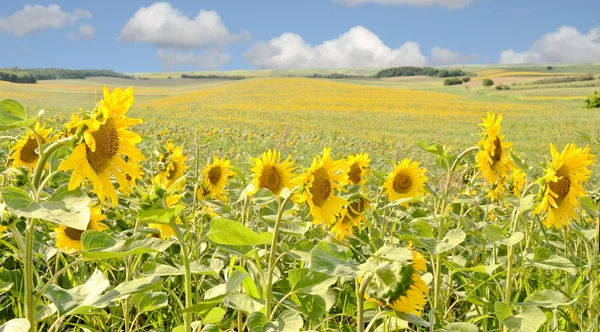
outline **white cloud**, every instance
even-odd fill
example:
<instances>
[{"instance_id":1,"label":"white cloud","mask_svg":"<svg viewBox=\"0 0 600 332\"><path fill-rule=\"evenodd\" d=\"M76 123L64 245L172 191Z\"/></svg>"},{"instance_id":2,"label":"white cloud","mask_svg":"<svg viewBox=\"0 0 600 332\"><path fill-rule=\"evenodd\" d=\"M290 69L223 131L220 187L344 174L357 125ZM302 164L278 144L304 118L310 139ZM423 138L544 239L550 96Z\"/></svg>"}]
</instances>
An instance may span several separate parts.
<instances>
[{"instance_id":1,"label":"white cloud","mask_svg":"<svg viewBox=\"0 0 600 332\"><path fill-rule=\"evenodd\" d=\"M568 26L561 26L559 29L543 36L533 44L529 50L524 52L518 52L512 49L505 50L500 54L499 62L512 64L517 63L562 62L600 62L600 27L593 28L586 34L579 32L576 28Z\"/></svg>"},{"instance_id":2,"label":"white cloud","mask_svg":"<svg viewBox=\"0 0 600 332\"><path fill-rule=\"evenodd\" d=\"M358 25L336 39L326 41L314 47L306 43L299 35L292 33L285 33L267 42L261 42L256 44L244 55L246 60L255 68L330 68L363 67L403 66L413 65L421 66L426 64L427 59L420 51L419 44L415 42L407 42L397 49L393 49L385 45L379 37L367 29Z\"/></svg>"},{"instance_id":3,"label":"white cloud","mask_svg":"<svg viewBox=\"0 0 600 332\"><path fill-rule=\"evenodd\" d=\"M437 65L452 64L464 64L479 60L481 55L475 53L463 55L458 52L443 48L437 47L432 48L431 64Z\"/></svg>"},{"instance_id":4,"label":"white cloud","mask_svg":"<svg viewBox=\"0 0 600 332\"><path fill-rule=\"evenodd\" d=\"M438 6L443 8L447 8L456 9L463 8L467 6L476 1L477 0L332 0L334 1L352 7L362 4L369 3L379 4L384 5L397 5L420 6L427 7Z\"/></svg>"},{"instance_id":5,"label":"white cloud","mask_svg":"<svg viewBox=\"0 0 600 332\"><path fill-rule=\"evenodd\" d=\"M59 5L53 4L46 7L39 5L24 5L23 9L12 14L6 17L0 17L0 32L5 32L13 34L16 36L23 36L48 29L56 29L61 28L67 25L73 25L81 19L91 19L92 15L89 11L81 9L76 9L71 12L66 12L62 11Z\"/></svg>"},{"instance_id":6,"label":"white cloud","mask_svg":"<svg viewBox=\"0 0 600 332\"><path fill-rule=\"evenodd\" d=\"M70 32L65 36L69 39L74 40L89 40L93 38L95 34L95 29L94 27L90 25L83 24L79 26L77 33Z\"/></svg>"},{"instance_id":7,"label":"white cloud","mask_svg":"<svg viewBox=\"0 0 600 332\"><path fill-rule=\"evenodd\" d=\"M198 15L192 19L188 17L181 11L173 7L167 2L158 2L146 7L140 8L129 20L121 30L119 40L125 42L134 42L149 43L161 48L192 49L208 45L223 45L247 39L251 36L244 31L239 35L230 33L216 11L200 11Z\"/></svg>"},{"instance_id":8,"label":"white cloud","mask_svg":"<svg viewBox=\"0 0 600 332\"><path fill-rule=\"evenodd\" d=\"M198 53L191 51L178 51L159 49L155 57L162 62L163 70L169 71L178 68L190 66L202 70L215 70L224 64L228 62L231 58L229 54L218 49L208 49Z\"/></svg>"}]
</instances>

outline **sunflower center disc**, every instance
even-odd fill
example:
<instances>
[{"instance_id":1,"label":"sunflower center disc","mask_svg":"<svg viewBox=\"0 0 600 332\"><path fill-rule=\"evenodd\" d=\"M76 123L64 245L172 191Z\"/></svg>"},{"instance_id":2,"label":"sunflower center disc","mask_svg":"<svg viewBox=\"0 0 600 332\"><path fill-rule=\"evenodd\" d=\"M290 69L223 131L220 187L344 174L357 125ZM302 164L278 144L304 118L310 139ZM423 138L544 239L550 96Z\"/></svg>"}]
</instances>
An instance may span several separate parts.
<instances>
[{"instance_id":1,"label":"sunflower center disc","mask_svg":"<svg viewBox=\"0 0 600 332\"><path fill-rule=\"evenodd\" d=\"M397 174L394 179L393 183L393 187L396 192L401 193L407 193L410 189L412 182L411 178L408 176L404 174Z\"/></svg>"},{"instance_id":2,"label":"sunflower center disc","mask_svg":"<svg viewBox=\"0 0 600 332\"><path fill-rule=\"evenodd\" d=\"M280 175L276 168L277 167L272 166L264 169L260 179L260 183L261 187L266 188L270 190L275 193L278 191L280 185L281 179Z\"/></svg>"},{"instance_id":3,"label":"sunflower center disc","mask_svg":"<svg viewBox=\"0 0 600 332\"><path fill-rule=\"evenodd\" d=\"M355 163L350 167L350 171L348 173L349 180L354 184L359 184L361 180L361 170L358 164L359 163Z\"/></svg>"},{"instance_id":4,"label":"sunflower center disc","mask_svg":"<svg viewBox=\"0 0 600 332\"><path fill-rule=\"evenodd\" d=\"M552 192L559 196L555 200L558 205L569 193L570 187L571 182L569 178L567 168L563 165L556 173L557 177L559 177L558 181L554 182L549 182L549 186Z\"/></svg>"},{"instance_id":5,"label":"sunflower center disc","mask_svg":"<svg viewBox=\"0 0 600 332\"><path fill-rule=\"evenodd\" d=\"M119 147L119 139L115 124L112 118L109 118L97 131L92 133L92 137L94 138L96 145L95 151L91 151L90 147L86 147L86 159L94 171L99 174L106 170L109 167L112 160L117 154Z\"/></svg>"},{"instance_id":6,"label":"sunflower center disc","mask_svg":"<svg viewBox=\"0 0 600 332\"><path fill-rule=\"evenodd\" d=\"M68 227L66 227L65 230L65 235L68 237L72 240L79 241L81 240L81 236L84 231Z\"/></svg>"},{"instance_id":7,"label":"sunflower center disc","mask_svg":"<svg viewBox=\"0 0 600 332\"><path fill-rule=\"evenodd\" d=\"M492 157L494 163L498 162L501 160L502 154L501 140L497 137L494 142L494 154Z\"/></svg>"},{"instance_id":8,"label":"sunflower center disc","mask_svg":"<svg viewBox=\"0 0 600 332\"><path fill-rule=\"evenodd\" d=\"M209 180L213 186L218 184L220 179L221 179L222 174L221 170L221 166L217 166L210 169L210 170L208 174Z\"/></svg>"},{"instance_id":9,"label":"sunflower center disc","mask_svg":"<svg viewBox=\"0 0 600 332\"><path fill-rule=\"evenodd\" d=\"M327 200L330 195L332 190L331 185L327 171L325 168L321 168L313 173L314 179L312 185L309 189L311 194L314 205L319 206L319 207Z\"/></svg>"},{"instance_id":10,"label":"sunflower center disc","mask_svg":"<svg viewBox=\"0 0 600 332\"><path fill-rule=\"evenodd\" d=\"M36 161L39 157L39 156L36 152L37 147L38 149L38 144L36 139L34 138L29 138L21 150L21 153L20 160L26 163L31 163Z\"/></svg>"}]
</instances>

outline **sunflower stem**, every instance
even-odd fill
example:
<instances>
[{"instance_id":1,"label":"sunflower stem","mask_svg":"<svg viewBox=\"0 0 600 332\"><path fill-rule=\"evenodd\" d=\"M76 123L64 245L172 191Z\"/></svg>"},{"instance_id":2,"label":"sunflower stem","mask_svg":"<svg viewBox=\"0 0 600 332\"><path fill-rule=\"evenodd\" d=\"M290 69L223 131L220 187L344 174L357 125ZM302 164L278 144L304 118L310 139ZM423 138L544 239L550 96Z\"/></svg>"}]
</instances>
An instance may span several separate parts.
<instances>
[{"instance_id":1,"label":"sunflower stem","mask_svg":"<svg viewBox=\"0 0 600 332\"><path fill-rule=\"evenodd\" d=\"M373 275L369 274L363 278L361 283L357 278L356 283L357 309L357 332L364 332L364 317L363 313L364 309L364 301L366 288Z\"/></svg>"},{"instance_id":2,"label":"sunflower stem","mask_svg":"<svg viewBox=\"0 0 600 332\"><path fill-rule=\"evenodd\" d=\"M25 299L25 315L30 324L30 331L36 331L37 329L35 318L35 298L33 281L34 273L35 275L33 260L33 241L36 219L32 217L29 221L26 232L26 241L25 254L23 258L24 266Z\"/></svg>"},{"instance_id":3,"label":"sunflower stem","mask_svg":"<svg viewBox=\"0 0 600 332\"><path fill-rule=\"evenodd\" d=\"M596 230L594 238L594 242L595 246L593 250L594 254L593 256L592 263L590 266L590 271L593 273L590 279L589 290L589 318L590 322L594 320L595 317L597 317L596 310L595 302L596 286L596 282L598 274L598 270L596 266L598 263L598 257L600 249L600 217L598 217L596 221ZM595 320L595 325L599 321Z\"/></svg>"},{"instance_id":4,"label":"sunflower stem","mask_svg":"<svg viewBox=\"0 0 600 332\"><path fill-rule=\"evenodd\" d=\"M474 146L465 150L459 155L457 157L449 170L449 174L453 172L456 168L462 159L470 153L475 151L479 150L479 147L478 146Z\"/></svg>"},{"instance_id":5,"label":"sunflower stem","mask_svg":"<svg viewBox=\"0 0 600 332\"><path fill-rule=\"evenodd\" d=\"M185 239L181 230L175 221L172 225L180 245L181 251L181 257L184 267L185 272L184 277L184 289L185 293L186 307L188 308L192 306L192 280L190 264L187 248L185 243ZM191 332L191 313L187 311L184 315L184 327L186 332Z\"/></svg>"},{"instance_id":6,"label":"sunflower stem","mask_svg":"<svg viewBox=\"0 0 600 332\"><path fill-rule=\"evenodd\" d=\"M279 207L277 218L275 222L271 246L269 256L267 275L267 282L265 286L265 296L266 300L265 311L265 317L271 317L272 299L272 284L273 276L275 265L275 255L278 238L278 234L280 225L285 207L293 195L290 193L283 201Z\"/></svg>"},{"instance_id":7,"label":"sunflower stem","mask_svg":"<svg viewBox=\"0 0 600 332\"><path fill-rule=\"evenodd\" d=\"M48 288L58 277L64 273L70 268L75 265L83 261L79 258L65 266L60 270L55 273L46 283L38 293L36 297L35 296L36 302L40 300L42 296Z\"/></svg>"},{"instance_id":8,"label":"sunflower stem","mask_svg":"<svg viewBox=\"0 0 600 332\"><path fill-rule=\"evenodd\" d=\"M513 269L514 249L514 245L509 245L507 252L507 270L505 290L504 297L504 303L510 306L511 302L512 287ZM511 221L511 235L516 231L516 226L518 219L520 215L520 210L515 209ZM508 327L504 326L504 331L508 331Z\"/></svg>"},{"instance_id":9,"label":"sunflower stem","mask_svg":"<svg viewBox=\"0 0 600 332\"><path fill-rule=\"evenodd\" d=\"M33 180L33 186L37 189L39 187L42 175L44 172L46 164L50 156L60 148L70 142L73 137L68 137L54 142L48 146L42 154L42 149L40 146L40 153L41 155L37 165Z\"/></svg>"}]
</instances>

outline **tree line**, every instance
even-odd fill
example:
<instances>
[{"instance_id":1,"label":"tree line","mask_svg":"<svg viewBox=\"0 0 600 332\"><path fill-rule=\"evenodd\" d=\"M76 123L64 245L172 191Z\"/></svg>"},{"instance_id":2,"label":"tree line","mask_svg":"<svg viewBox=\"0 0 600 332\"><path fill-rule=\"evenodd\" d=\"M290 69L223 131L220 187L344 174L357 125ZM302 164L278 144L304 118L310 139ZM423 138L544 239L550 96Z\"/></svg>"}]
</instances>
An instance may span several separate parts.
<instances>
[{"instance_id":1,"label":"tree line","mask_svg":"<svg viewBox=\"0 0 600 332\"><path fill-rule=\"evenodd\" d=\"M400 67L388 68L380 71L375 74L376 78L392 77L405 76L419 76L448 77L454 77L469 76L473 74L464 71L460 69L440 69L429 67L418 67L408 66L406 67Z\"/></svg>"},{"instance_id":2,"label":"tree line","mask_svg":"<svg viewBox=\"0 0 600 332\"><path fill-rule=\"evenodd\" d=\"M32 84L37 82L36 78L30 74L26 73L18 73L20 74L10 72L0 71L0 80L15 83L25 83Z\"/></svg>"},{"instance_id":3,"label":"tree line","mask_svg":"<svg viewBox=\"0 0 600 332\"><path fill-rule=\"evenodd\" d=\"M76 70L56 68L32 68L26 69L15 67L9 68L0 68L0 80L18 83L35 83L39 80L73 79L84 79L88 77L114 77L128 79L134 79L133 76L128 75L109 70L101 69L103 70L90 69Z\"/></svg>"},{"instance_id":4,"label":"tree line","mask_svg":"<svg viewBox=\"0 0 600 332\"><path fill-rule=\"evenodd\" d=\"M186 74L182 74L181 77L183 79L220 79L239 80L247 78L244 76L223 76L211 74L209 75L202 75Z\"/></svg>"}]
</instances>

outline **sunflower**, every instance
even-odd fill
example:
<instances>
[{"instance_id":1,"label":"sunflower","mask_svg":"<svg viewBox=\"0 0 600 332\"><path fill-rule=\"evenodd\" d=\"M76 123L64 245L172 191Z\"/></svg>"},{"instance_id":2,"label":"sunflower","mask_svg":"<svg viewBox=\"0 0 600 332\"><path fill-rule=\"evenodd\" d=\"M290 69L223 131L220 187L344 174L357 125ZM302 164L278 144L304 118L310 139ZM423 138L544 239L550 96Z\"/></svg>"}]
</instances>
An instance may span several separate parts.
<instances>
[{"instance_id":1,"label":"sunflower","mask_svg":"<svg viewBox=\"0 0 600 332\"><path fill-rule=\"evenodd\" d=\"M209 192L210 195L217 198L222 196L224 193L224 189L229 182L230 178L234 176L235 173L231 170L230 162L229 160L221 159L215 156L213 163L207 165L203 171L204 178L203 185L200 187Z\"/></svg>"},{"instance_id":2,"label":"sunflower","mask_svg":"<svg viewBox=\"0 0 600 332\"><path fill-rule=\"evenodd\" d=\"M269 150L268 152L264 152L260 158L251 158L255 165L251 170L253 173L254 179L253 183L254 187L254 193L260 189L265 188L270 190L275 195L279 195L279 194L283 188L292 189L292 172L294 171L293 162L291 161L289 156L281 163L281 157L279 152L275 150Z\"/></svg>"},{"instance_id":3,"label":"sunflower","mask_svg":"<svg viewBox=\"0 0 600 332\"><path fill-rule=\"evenodd\" d=\"M413 260L410 264L394 262L380 268L382 273L374 274L367 289L367 299L382 306L387 306L398 312L409 314L415 314L420 316L426 303L426 297L429 291L428 287L418 273L427 271L426 262L422 255L416 251L412 251ZM379 275L386 276L397 276L398 279L392 283L388 280L379 280ZM384 283L388 287L381 287Z\"/></svg>"},{"instance_id":4,"label":"sunflower","mask_svg":"<svg viewBox=\"0 0 600 332\"><path fill-rule=\"evenodd\" d=\"M486 182L499 185L503 183L505 179L509 176L509 171L515 167L510 156L508 149L513 144L504 141L504 136L500 135L502 116L500 115L496 118L494 114L488 113L487 117L481 125L484 129L484 134L478 145L480 149L476 156L476 166L481 172Z\"/></svg>"},{"instance_id":5,"label":"sunflower","mask_svg":"<svg viewBox=\"0 0 600 332\"><path fill-rule=\"evenodd\" d=\"M333 233L336 239L341 240L347 236L353 234L353 227L355 226L360 229L361 227L361 221L366 221L362 213L369 207L369 202L366 198L360 197L360 198L350 203L338 217L334 226L333 227Z\"/></svg>"},{"instance_id":6,"label":"sunflower","mask_svg":"<svg viewBox=\"0 0 600 332\"><path fill-rule=\"evenodd\" d=\"M58 133L58 137L59 139L68 137L73 136L76 134L78 129L82 123L83 120L79 115L75 114L71 114L71 120L68 122L64 124L64 128Z\"/></svg>"},{"instance_id":7,"label":"sunflower","mask_svg":"<svg viewBox=\"0 0 600 332\"><path fill-rule=\"evenodd\" d=\"M393 171L388 176L384 183L383 189L386 189L386 193L390 200L393 201L403 198L410 198L425 193L424 185L427 180L425 169L419 167L419 163L412 161L409 159L404 159L396 165Z\"/></svg>"},{"instance_id":8,"label":"sunflower","mask_svg":"<svg viewBox=\"0 0 600 332\"><path fill-rule=\"evenodd\" d=\"M173 236L175 236L175 232L173 228L169 225L165 224L161 224L149 223L148 227L159 231L159 234L151 234L148 236L157 237L163 240L169 240ZM170 195L165 200L165 205L169 208L175 205L180 201L181 195ZM176 217L176 224L182 224L180 217Z\"/></svg>"},{"instance_id":9,"label":"sunflower","mask_svg":"<svg viewBox=\"0 0 600 332\"><path fill-rule=\"evenodd\" d=\"M81 122L87 127L83 132L84 140L76 146L72 154L59 165L59 170L73 170L69 185L69 191L81 185L82 181L87 178L91 181L94 190L102 203L107 195L113 206L117 204L118 200L117 194L111 181L111 173L120 185L120 190L127 195L131 190L131 181L141 177L142 171L134 165L145 158L134 145L142 141L138 134L126 130L131 126L142 122L138 119L129 119L125 115L134 101L132 87L123 91L118 88L111 93L104 86L104 98L98 104L97 111L88 119ZM125 157L126 161L121 156Z\"/></svg>"},{"instance_id":10,"label":"sunflower","mask_svg":"<svg viewBox=\"0 0 600 332\"><path fill-rule=\"evenodd\" d=\"M324 223L329 227L335 220L335 216L343 213L344 207L349 203L344 199L334 195L334 189L342 190L344 188L339 184L347 181L347 174L343 172L345 164L345 160L333 161L330 155L330 148L325 148L322 156L315 157L310 168L304 173L295 178L293 182L301 187L300 192L295 201L298 203L306 202L310 207L310 211L315 223Z\"/></svg>"},{"instance_id":11,"label":"sunflower","mask_svg":"<svg viewBox=\"0 0 600 332\"><path fill-rule=\"evenodd\" d=\"M545 171L544 176L538 180L541 187L540 195L542 198L540 203L534 211L534 215L543 212L547 212L547 216L543 224L548 228L555 227L560 228L569 224L569 218L576 219L577 217L575 210L579 205L578 197L582 197L586 195L584 190L582 184L588 180L591 172L589 168L593 161L594 156L589 153L589 147L582 148L578 148L573 144L568 144L560 154L553 144L550 145L552 158L552 162L548 163L548 167Z\"/></svg>"},{"instance_id":12,"label":"sunflower","mask_svg":"<svg viewBox=\"0 0 600 332\"><path fill-rule=\"evenodd\" d=\"M70 252L75 251L80 251L82 248L82 244L81 237L84 231L61 225L54 229L56 233L56 244L57 248ZM90 205L90 218L86 230L97 230L102 231L108 227L101 222L99 222L107 218L102 213L100 206Z\"/></svg>"},{"instance_id":13,"label":"sunflower","mask_svg":"<svg viewBox=\"0 0 600 332\"><path fill-rule=\"evenodd\" d=\"M511 189L512 193L518 197L520 197L525 185L526 177L525 173L516 167L512 172L511 175L509 185L510 190Z\"/></svg>"},{"instance_id":14,"label":"sunflower","mask_svg":"<svg viewBox=\"0 0 600 332\"><path fill-rule=\"evenodd\" d=\"M348 155L347 162L347 168L348 182L357 185L361 185L367 182L365 177L367 174L369 165L371 160L367 154Z\"/></svg>"},{"instance_id":15,"label":"sunflower","mask_svg":"<svg viewBox=\"0 0 600 332\"><path fill-rule=\"evenodd\" d=\"M13 153L10 157L13 161L13 165L17 167L23 166L33 170L36 166L39 158L38 149L38 141L34 133L29 133L29 134L16 143L16 144L13 148ZM45 125L40 125L37 121L33 130L38 134L43 144L50 141L49 136L53 129L51 128L45 128Z\"/></svg>"},{"instance_id":16,"label":"sunflower","mask_svg":"<svg viewBox=\"0 0 600 332\"><path fill-rule=\"evenodd\" d=\"M0 233L2 233L8 228L6 226L0 225Z\"/></svg>"},{"instance_id":17,"label":"sunflower","mask_svg":"<svg viewBox=\"0 0 600 332\"><path fill-rule=\"evenodd\" d=\"M169 140L166 148L167 152L159 156L160 161L164 166L155 178L155 181L167 187L169 187L176 181L183 176L188 167L184 164L187 159L183 154L183 150L182 146L174 147L173 143Z\"/></svg>"}]
</instances>

